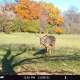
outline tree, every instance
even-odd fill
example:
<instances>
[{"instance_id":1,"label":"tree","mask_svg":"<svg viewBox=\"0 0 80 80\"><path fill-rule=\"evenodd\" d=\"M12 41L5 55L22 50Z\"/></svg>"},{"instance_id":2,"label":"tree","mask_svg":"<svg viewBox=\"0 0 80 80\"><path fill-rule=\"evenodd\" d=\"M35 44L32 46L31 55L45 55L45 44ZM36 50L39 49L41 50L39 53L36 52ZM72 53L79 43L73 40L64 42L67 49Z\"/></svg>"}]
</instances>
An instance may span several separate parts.
<instances>
[{"instance_id":1,"label":"tree","mask_svg":"<svg viewBox=\"0 0 80 80\"><path fill-rule=\"evenodd\" d=\"M62 18L61 13L59 9L52 4L51 3L47 3L43 5L45 6L44 7L48 10L49 14L48 20L50 24L60 26L64 21L63 16Z\"/></svg>"},{"instance_id":2,"label":"tree","mask_svg":"<svg viewBox=\"0 0 80 80\"><path fill-rule=\"evenodd\" d=\"M20 0L16 6L15 7L15 12L24 19L31 20L35 20L39 19L40 21L40 28L41 26L40 30L43 32L45 32L45 29L48 23L51 25L55 25L60 26L63 22L64 21L62 16L60 14L60 10L52 4L48 3L39 3L28 0ZM47 13L46 17L45 15L41 15ZM44 19L41 18L44 17Z\"/></svg>"},{"instance_id":3,"label":"tree","mask_svg":"<svg viewBox=\"0 0 80 80\"><path fill-rule=\"evenodd\" d=\"M78 33L76 34L80 33L80 14L76 8L72 7L70 9L65 12L64 13L64 24L62 25L66 33Z\"/></svg>"},{"instance_id":4,"label":"tree","mask_svg":"<svg viewBox=\"0 0 80 80\"><path fill-rule=\"evenodd\" d=\"M41 33L45 33L46 32L46 28L48 23L48 11L44 9L41 11L41 13L39 18L40 20L40 31Z\"/></svg>"},{"instance_id":5,"label":"tree","mask_svg":"<svg viewBox=\"0 0 80 80\"><path fill-rule=\"evenodd\" d=\"M40 5L36 3L32 2L31 2L28 0L20 0L20 2L15 6L15 10L18 14L19 15L25 19L25 18L29 20L31 20L37 18L39 15L39 11Z\"/></svg>"},{"instance_id":6,"label":"tree","mask_svg":"<svg viewBox=\"0 0 80 80\"><path fill-rule=\"evenodd\" d=\"M8 33L12 31L14 24L13 23L13 19L15 19L16 15L11 9L10 11L10 8L6 5L2 8L2 13L4 14L0 16L0 31Z\"/></svg>"}]
</instances>

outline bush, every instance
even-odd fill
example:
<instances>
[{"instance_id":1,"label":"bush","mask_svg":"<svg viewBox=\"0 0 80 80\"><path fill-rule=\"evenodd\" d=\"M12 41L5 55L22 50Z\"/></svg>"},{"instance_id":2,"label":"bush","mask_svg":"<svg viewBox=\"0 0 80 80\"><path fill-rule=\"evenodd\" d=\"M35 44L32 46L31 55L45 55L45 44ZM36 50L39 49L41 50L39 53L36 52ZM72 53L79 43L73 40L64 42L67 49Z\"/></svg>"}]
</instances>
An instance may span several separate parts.
<instances>
[{"instance_id":1,"label":"bush","mask_svg":"<svg viewBox=\"0 0 80 80\"><path fill-rule=\"evenodd\" d=\"M61 27L57 27L54 29L55 33L60 34L62 34L64 32L62 28Z\"/></svg>"}]
</instances>

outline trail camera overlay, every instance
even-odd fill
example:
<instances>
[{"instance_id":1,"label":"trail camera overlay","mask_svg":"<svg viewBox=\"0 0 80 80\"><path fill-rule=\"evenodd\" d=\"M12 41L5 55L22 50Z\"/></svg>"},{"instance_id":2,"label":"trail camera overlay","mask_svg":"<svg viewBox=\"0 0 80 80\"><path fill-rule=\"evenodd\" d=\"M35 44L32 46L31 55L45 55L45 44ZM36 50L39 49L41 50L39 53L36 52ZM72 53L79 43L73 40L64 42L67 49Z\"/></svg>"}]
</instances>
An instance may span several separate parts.
<instances>
[{"instance_id":1,"label":"trail camera overlay","mask_svg":"<svg viewBox=\"0 0 80 80\"><path fill-rule=\"evenodd\" d=\"M80 13L79 0L75 0L71 1L67 0L25 0L0 0L0 75L74 75L80 75ZM0 78L4 78L5 77L1 76ZM65 76L64 79L66 78L67 80L67 77Z\"/></svg>"}]
</instances>

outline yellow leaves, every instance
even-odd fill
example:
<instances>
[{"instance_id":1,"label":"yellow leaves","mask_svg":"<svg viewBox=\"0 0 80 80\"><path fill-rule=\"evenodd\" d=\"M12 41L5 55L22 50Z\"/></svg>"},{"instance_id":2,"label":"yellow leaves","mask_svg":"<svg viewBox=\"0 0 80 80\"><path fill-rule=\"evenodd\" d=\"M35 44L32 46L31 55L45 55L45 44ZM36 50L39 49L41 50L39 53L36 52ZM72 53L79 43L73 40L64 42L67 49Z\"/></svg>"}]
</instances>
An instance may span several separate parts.
<instances>
[{"instance_id":1,"label":"yellow leaves","mask_svg":"<svg viewBox=\"0 0 80 80\"><path fill-rule=\"evenodd\" d=\"M49 11L49 15L52 16L58 15L60 12L60 10L55 6L53 4L47 3L48 4L44 4L46 9Z\"/></svg>"},{"instance_id":2,"label":"yellow leaves","mask_svg":"<svg viewBox=\"0 0 80 80\"><path fill-rule=\"evenodd\" d=\"M60 25L64 22L64 18L61 16L57 16L55 20L54 21L56 25Z\"/></svg>"},{"instance_id":3,"label":"yellow leaves","mask_svg":"<svg viewBox=\"0 0 80 80\"><path fill-rule=\"evenodd\" d=\"M62 28L61 27L57 27L53 30L57 33L60 34L64 32Z\"/></svg>"},{"instance_id":4,"label":"yellow leaves","mask_svg":"<svg viewBox=\"0 0 80 80\"><path fill-rule=\"evenodd\" d=\"M56 25L61 25L64 21L63 17L61 16L60 15L60 11L57 7L50 3L46 3L48 4L44 4L44 6L49 12L49 17L52 18L48 20L50 21L48 22L53 23ZM51 22L51 20L52 20L52 21Z\"/></svg>"}]
</instances>

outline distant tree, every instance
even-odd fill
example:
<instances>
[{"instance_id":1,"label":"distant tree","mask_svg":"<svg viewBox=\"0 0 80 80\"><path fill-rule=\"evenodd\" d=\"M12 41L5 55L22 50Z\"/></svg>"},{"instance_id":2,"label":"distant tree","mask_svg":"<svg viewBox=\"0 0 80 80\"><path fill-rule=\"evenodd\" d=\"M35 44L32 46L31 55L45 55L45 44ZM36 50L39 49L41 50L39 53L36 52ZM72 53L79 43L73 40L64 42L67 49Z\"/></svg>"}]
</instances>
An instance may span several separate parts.
<instances>
[{"instance_id":1,"label":"distant tree","mask_svg":"<svg viewBox=\"0 0 80 80\"><path fill-rule=\"evenodd\" d=\"M76 34L80 33L80 12L78 12L78 10L76 8L72 7L70 9L65 12L64 12L63 16L64 14L64 24L62 25L66 33L78 33Z\"/></svg>"},{"instance_id":2,"label":"distant tree","mask_svg":"<svg viewBox=\"0 0 80 80\"><path fill-rule=\"evenodd\" d=\"M8 33L11 32L14 24L13 23L13 18L14 20L16 16L14 12L10 10L6 9L3 9L3 14L4 15L0 16L0 31Z\"/></svg>"}]
</instances>

